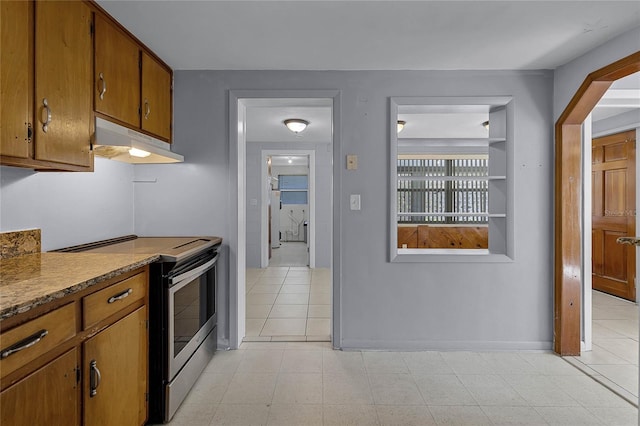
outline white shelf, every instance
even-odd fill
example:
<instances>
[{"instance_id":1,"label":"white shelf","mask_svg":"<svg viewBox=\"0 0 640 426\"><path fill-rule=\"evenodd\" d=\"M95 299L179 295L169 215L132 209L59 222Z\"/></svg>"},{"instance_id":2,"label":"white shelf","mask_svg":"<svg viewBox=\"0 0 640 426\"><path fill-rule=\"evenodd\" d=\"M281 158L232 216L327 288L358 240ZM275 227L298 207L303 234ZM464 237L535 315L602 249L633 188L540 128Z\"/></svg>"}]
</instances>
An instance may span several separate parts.
<instances>
[{"instance_id":1,"label":"white shelf","mask_svg":"<svg viewBox=\"0 0 640 426\"><path fill-rule=\"evenodd\" d=\"M427 144L449 144L453 146L477 146L507 141L506 138L492 138L486 137L488 138L398 138L398 145L402 145Z\"/></svg>"},{"instance_id":2,"label":"white shelf","mask_svg":"<svg viewBox=\"0 0 640 426\"><path fill-rule=\"evenodd\" d=\"M506 176L472 176L468 177L462 176L398 176L397 179L399 181L481 181L502 180L506 180Z\"/></svg>"},{"instance_id":3,"label":"white shelf","mask_svg":"<svg viewBox=\"0 0 640 426\"><path fill-rule=\"evenodd\" d=\"M429 216L452 217L475 217L500 218L505 218L507 214L501 213L485 213L487 212L480 213L455 213L449 212L445 213L431 212L410 212L405 213L397 213L398 219L399 217L414 216Z\"/></svg>"}]
</instances>

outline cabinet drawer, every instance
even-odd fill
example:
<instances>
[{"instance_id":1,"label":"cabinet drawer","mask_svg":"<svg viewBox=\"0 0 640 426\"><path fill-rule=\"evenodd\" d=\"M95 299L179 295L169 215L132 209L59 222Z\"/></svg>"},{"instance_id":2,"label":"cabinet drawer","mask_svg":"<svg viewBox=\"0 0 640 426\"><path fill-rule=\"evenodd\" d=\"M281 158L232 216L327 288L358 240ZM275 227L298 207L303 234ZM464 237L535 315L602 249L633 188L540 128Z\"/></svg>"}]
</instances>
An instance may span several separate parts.
<instances>
[{"instance_id":1,"label":"cabinet drawer","mask_svg":"<svg viewBox=\"0 0 640 426\"><path fill-rule=\"evenodd\" d=\"M0 355L0 377L4 377L10 373L23 366L76 335L75 303L71 303L1 334L0 339L1 350Z\"/></svg>"},{"instance_id":2,"label":"cabinet drawer","mask_svg":"<svg viewBox=\"0 0 640 426\"><path fill-rule=\"evenodd\" d=\"M145 297L146 281L146 274L141 273L83 298L83 327L86 329L106 318L131 305Z\"/></svg>"}]
</instances>

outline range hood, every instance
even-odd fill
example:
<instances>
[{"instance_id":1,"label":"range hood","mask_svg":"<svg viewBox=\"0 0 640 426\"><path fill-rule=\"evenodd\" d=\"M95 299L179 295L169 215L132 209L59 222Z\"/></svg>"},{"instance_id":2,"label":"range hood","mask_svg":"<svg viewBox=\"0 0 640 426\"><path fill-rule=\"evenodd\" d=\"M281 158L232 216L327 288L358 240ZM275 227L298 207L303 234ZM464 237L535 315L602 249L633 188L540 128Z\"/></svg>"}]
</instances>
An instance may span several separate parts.
<instances>
[{"instance_id":1,"label":"range hood","mask_svg":"<svg viewBox=\"0 0 640 426\"><path fill-rule=\"evenodd\" d=\"M133 130L124 127L100 118L96 118L96 125L95 138L93 146L94 155L107 158L118 161L135 164L176 163L184 161L184 157L170 150L170 144Z\"/></svg>"}]
</instances>

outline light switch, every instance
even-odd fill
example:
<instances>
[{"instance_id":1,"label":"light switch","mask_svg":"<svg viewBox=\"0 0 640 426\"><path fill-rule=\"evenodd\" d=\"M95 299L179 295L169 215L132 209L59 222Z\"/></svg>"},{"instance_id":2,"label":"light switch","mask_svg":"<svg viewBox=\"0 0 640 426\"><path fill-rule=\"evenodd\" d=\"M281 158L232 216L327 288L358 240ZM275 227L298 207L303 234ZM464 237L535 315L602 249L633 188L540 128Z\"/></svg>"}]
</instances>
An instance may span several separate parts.
<instances>
[{"instance_id":1,"label":"light switch","mask_svg":"<svg viewBox=\"0 0 640 426\"><path fill-rule=\"evenodd\" d=\"M347 170L357 170L358 166L358 160L357 155L347 155Z\"/></svg>"},{"instance_id":2,"label":"light switch","mask_svg":"<svg viewBox=\"0 0 640 426\"><path fill-rule=\"evenodd\" d=\"M360 194L351 194L350 197L350 209L353 210L361 210L361 198Z\"/></svg>"}]
</instances>

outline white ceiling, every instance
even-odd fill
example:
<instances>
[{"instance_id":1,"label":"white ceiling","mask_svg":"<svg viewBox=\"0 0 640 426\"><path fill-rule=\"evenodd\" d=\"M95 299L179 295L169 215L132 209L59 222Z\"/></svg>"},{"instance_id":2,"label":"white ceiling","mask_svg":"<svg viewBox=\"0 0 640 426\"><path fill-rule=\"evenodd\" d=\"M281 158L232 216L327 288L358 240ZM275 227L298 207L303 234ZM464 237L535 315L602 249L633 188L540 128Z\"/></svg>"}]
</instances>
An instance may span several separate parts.
<instances>
[{"instance_id":1,"label":"white ceiling","mask_svg":"<svg viewBox=\"0 0 640 426\"><path fill-rule=\"evenodd\" d=\"M346 70L553 69L622 33L640 24L640 1L634 1L391 1L350 1L344 0L304 1L234 1L138 0L134 1L98 0L99 4L176 70L197 69L219 70L224 69Z\"/></svg>"},{"instance_id":2,"label":"white ceiling","mask_svg":"<svg viewBox=\"0 0 640 426\"><path fill-rule=\"evenodd\" d=\"M315 99L311 98L301 99L293 99L257 99L245 100L247 115L247 142L286 142L297 143L301 142L312 143L332 143L332 99ZM290 118L298 118L306 120L310 123L304 131L296 134L287 129L283 122Z\"/></svg>"},{"instance_id":3,"label":"white ceiling","mask_svg":"<svg viewBox=\"0 0 640 426\"><path fill-rule=\"evenodd\" d=\"M281 167L289 167L308 166L309 160L308 155L295 155L277 155L271 156L272 162L272 166Z\"/></svg>"}]
</instances>

